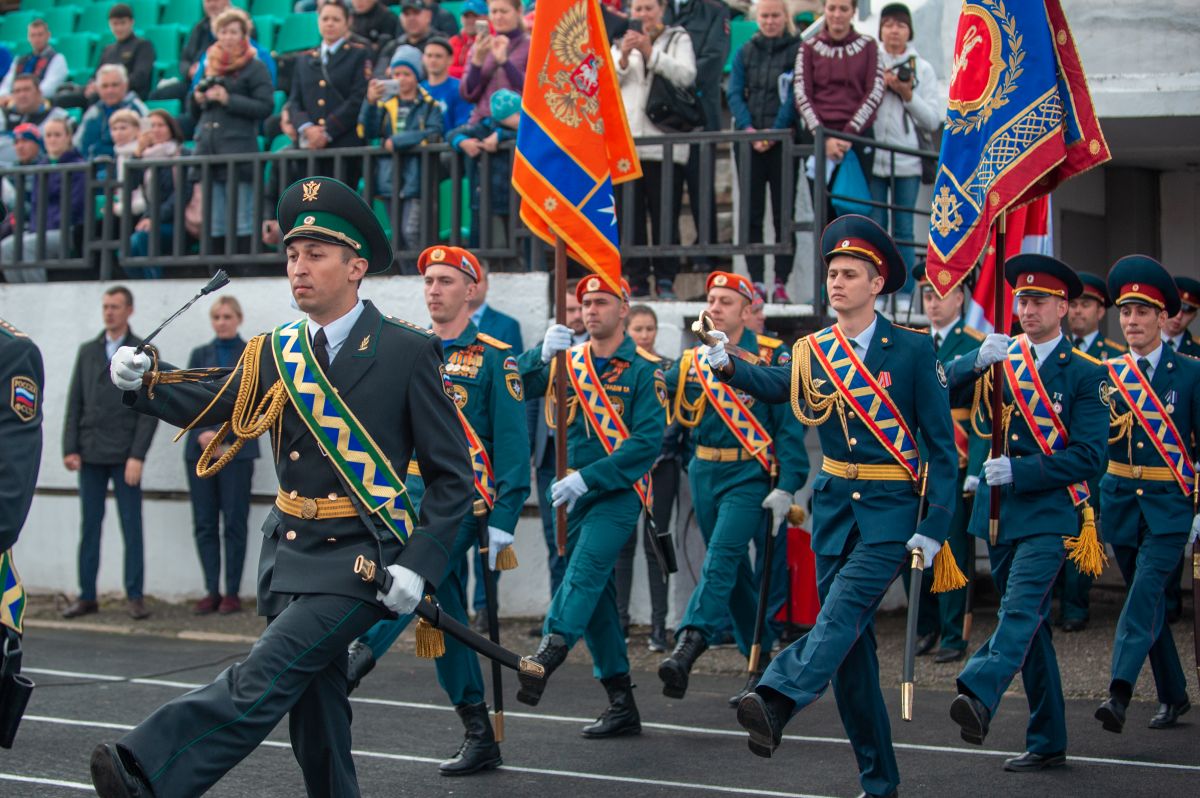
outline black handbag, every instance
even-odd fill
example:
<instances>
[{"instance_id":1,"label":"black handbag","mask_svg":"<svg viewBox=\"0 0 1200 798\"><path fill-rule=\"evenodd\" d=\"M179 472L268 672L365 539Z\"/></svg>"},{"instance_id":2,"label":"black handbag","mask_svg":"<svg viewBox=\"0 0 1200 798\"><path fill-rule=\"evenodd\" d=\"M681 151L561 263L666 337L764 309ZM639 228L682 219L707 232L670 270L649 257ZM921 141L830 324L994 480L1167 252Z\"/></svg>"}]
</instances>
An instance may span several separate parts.
<instances>
[{"instance_id":1,"label":"black handbag","mask_svg":"<svg viewBox=\"0 0 1200 798\"><path fill-rule=\"evenodd\" d=\"M688 132L704 124L705 118L703 110L699 104L694 84L683 88L679 87L663 76L656 73L652 79L647 97L646 108L646 117L657 127L663 130L674 132ZM670 41L664 46L664 50L669 49Z\"/></svg>"}]
</instances>

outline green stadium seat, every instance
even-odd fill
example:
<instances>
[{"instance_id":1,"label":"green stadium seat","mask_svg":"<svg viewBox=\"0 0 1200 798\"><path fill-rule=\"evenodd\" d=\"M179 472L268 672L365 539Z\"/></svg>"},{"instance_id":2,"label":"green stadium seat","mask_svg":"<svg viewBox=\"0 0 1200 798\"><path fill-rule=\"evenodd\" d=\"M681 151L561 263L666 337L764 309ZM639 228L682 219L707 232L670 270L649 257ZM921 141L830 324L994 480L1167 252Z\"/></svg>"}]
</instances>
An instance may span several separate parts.
<instances>
[{"instance_id":1,"label":"green stadium seat","mask_svg":"<svg viewBox=\"0 0 1200 798\"><path fill-rule=\"evenodd\" d=\"M149 110L161 109L166 111L174 117L180 116L182 109L182 101L178 99L163 99L153 100L144 101Z\"/></svg>"},{"instance_id":2,"label":"green stadium seat","mask_svg":"<svg viewBox=\"0 0 1200 798\"><path fill-rule=\"evenodd\" d=\"M29 11L21 10L7 13L0 17L0 41L10 45L18 43L27 39L27 24L38 15L36 11Z\"/></svg>"},{"instance_id":3,"label":"green stadium seat","mask_svg":"<svg viewBox=\"0 0 1200 798\"><path fill-rule=\"evenodd\" d=\"M254 16L272 16L282 20L293 14L294 0L252 0L251 7Z\"/></svg>"},{"instance_id":4,"label":"green stadium seat","mask_svg":"<svg viewBox=\"0 0 1200 798\"><path fill-rule=\"evenodd\" d=\"M108 23L108 14L112 4L105 2L94 2L82 7L80 15L77 21L75 31L85 33L91 33L101 37L106 41L112 38Z\"/></svg>"},{"instance_id":5,"label":"green stadium seat","mask_svg":"<svg viewBox=\"0 0 1200 798\"><path fill-rule=\"evenodd\" d=\"M72 120L73 127L77 126L81 120L84 109L75 107L65 109L68 117Z\"/></svg>"},{"instance_id":6,"label":"green stadium seat","mask_svg":"<svg viewBox=\"0 0 1200 798\"><path fill-rule=\"evenodd\" d=\"M724 72L729 74L734 59L741 48L757 31L757 24L754 20L742 19L735 19L730 22L730 39L731 43L730 54L724 67Z\"/></svg>"},{"instance_id":7,"label":"green stadium seat","mask_svg":"<svg viewBox=\"0 0 1200 798\"><path fill-rule=\"evenodd\" d=\"M451 237L452 213L452 183L451 179L444 179L439 185L439 226L438 237L440 241L449 241ZM471 214L469 181L463 178L461 188L461 202L460 233L463 241L466 241L470 233Z\"/></svg>"},{"instance_id":8,"label":"green stadium seat","mask_svg":"<svg viewBox=\"0 0 1200 798\"><path fill-rule=\"evenodd\" d=\"M284 53L305 50L318 46L320 42L320 38L317 25L317 16L314 12L313 13L293 14L285 18L276 36L274 52Z\"/></svg>"},{"instance_id":9,"label":"green stadium seat","mask_svg":"<svg viewBox=\"0 0 1200 798\"><path fill-rule=\"evenodd\" d=\"M172 24L183 27L188 33L204 15L200 3L196 0L177 0L168 4L162 9L160 24Z\"/></svg>"},{"instance_id":10,"label":"green stadium seat","mask_svg":"<svg viewBox=\"0 0 1200 798\"><path fill-rule=\"evenodd\" d=\"M174 69L178 69L179 56L185 32L179 27L175 25L158 25L147 27L142 35L154 45L156 55L155 67L169 73Z\"/></svg>"},{"instance_id":11,"label":"green stadium seat","mask_svg":"<svg viewBox=\"0 0 1200 798\"><path fill-rule=\"evenodd\" d=\"M276 90L273 94L274 105L273 109L273 113L278 114L282 112L282 110L288 99L287 93L281 90Z\"/></svg>"},{"instance_id":12,"label":"green stadium seat","mask_svg":"<svg viewBox=\"0 0 1200 798\"><path fill-rule=\"evenodd\" d=\"M387 203L383 199L377 198L372 201L372 209L375 216L384 229L385 236L391 241L392 236L392 230L390 214Z\"/></svg>"},{"instance_id":13,"label":"green stadium seat","mask_svg":"<svg viewBox=\"0 0 1200 798\"><path fill-rule=\"evenodd\" d=\"M274 50L274 46L280 24L280 20L272 16L260 15L254 17L252 21L255 29L255 41L261 46L270 51Z\"/></svg>"},{"instance_id":14,"label":"green stadium seat","mask_svg":"<svg viewBox=\"0 0 1200 798\"><path fill-rule=\"evenodd\" d=\"M20 7L20 11L25 12L32 12L43 13L55 6L55 0L21 0Z\"/></svg>"},{"instance_id":15,"label":"green stadium seat","mask_svg":"<svg viewBox=\"0 0 1200 798\"><path fill-rule=\"evenodd\" d=\"M41 11L37 16L45 21L50 30L52 36L62 33L72 33L76 28L76 24L80 11L78 6L62 6Z\"/></svg>"},{"instance_id":16,"label":"green stadium seat","mask_svg":"<svg viewBox=\"0 0 1200 798\"><path fill-rule=\"evenodd\" d=\"M136 28L140 31L144 31L151 27L158 25L163 7L159 0L125 0L133 11Z\"/></svg>"},{"instance_id":17,"label":"green stadium seat","mask_svg":"<svg viewBox=\"0 0 1200 798\"><path fill-rule=\"evenodd\" d=\"M440 7L444 10L450 13L461 26L461 16L463 8L467 5L466 0L445 0L439 3Z\"/></svg>"},{"instance_id":18,"label":"green stadium seat","mask_svg":"<svg viewBox=\"0 0 1200 798\"><path fill-rule=\"evenodd\" d=\"M95 33L69 33L56 36L54 40L55 49L62 54L67 62L70 79L77 83L86 83L94 71L94 58L97 54L97 42L99 38Z\"/></svg>"}]
</instances>

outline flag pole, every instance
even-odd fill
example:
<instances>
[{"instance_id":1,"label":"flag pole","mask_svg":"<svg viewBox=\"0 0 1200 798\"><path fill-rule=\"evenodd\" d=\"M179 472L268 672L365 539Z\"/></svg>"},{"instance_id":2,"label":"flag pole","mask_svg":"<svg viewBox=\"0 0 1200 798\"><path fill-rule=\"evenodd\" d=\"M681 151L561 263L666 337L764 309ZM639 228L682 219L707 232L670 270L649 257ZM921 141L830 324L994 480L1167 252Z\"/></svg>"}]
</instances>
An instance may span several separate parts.
<instances>
[{"instance_id":1,"label":"flag pole","mask_svg":"<svg viewBox=\"0 0 1200 798\"><path fill-rule=\"evenodd\" d=\"M1001 213L996 229L996 252L993 278L994 284L993 315L995 332L1009 333L1008 329L1001 330L1005 316L1004 268L1005 254L1006 224L1007 213ZM1001 457L1003 450L1003 431L1001 421L1003 410L1003 379L1002 364L998 362L992 365L991 419L992 423L991 458ZM993 485L990 489L989 534L990 545L995 546L998 538L1001 495L1001 487Z\"/></svg>"},{"instance_id":2,"label":"flag pole","mask_svg":"<svg viewBox=\"0 0 1200 798\"><path fill-rule=\"evenodd\" d=\"M556 364L554 385L555 397L555 436L556 480L562 480L567 474L567 404L566 400L567 386L567 362L565 350L555 354ZM561 236L556 235L554 249L555 322L560 325L566 325L566 298L567 264L566 245ZM556 508L556 546L560 557L566 557L567 515L566 503Z\"/></svg>"}]
</instances>

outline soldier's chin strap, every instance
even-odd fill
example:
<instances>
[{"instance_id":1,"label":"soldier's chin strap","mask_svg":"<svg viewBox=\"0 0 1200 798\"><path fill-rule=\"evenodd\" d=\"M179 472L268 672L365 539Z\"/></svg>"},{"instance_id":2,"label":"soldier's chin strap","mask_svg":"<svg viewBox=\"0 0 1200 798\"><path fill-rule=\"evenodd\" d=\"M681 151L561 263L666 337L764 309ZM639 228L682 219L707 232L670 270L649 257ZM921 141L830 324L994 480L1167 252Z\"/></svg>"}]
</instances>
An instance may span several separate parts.
<instances>
[{"instance_id":1,"label":"soldier's chin strap","mask_svg":"<svg viewBox=\"0 0 1200 798\"><path fill-rule=\"evenodd\" d=\"M35 686L33 681L20 673L22 655L21 638L16 632L6 627L0 627L4 639L0 647L0 748L8 749L12 747L20 722Z\"/></svg>"}]
</instances>

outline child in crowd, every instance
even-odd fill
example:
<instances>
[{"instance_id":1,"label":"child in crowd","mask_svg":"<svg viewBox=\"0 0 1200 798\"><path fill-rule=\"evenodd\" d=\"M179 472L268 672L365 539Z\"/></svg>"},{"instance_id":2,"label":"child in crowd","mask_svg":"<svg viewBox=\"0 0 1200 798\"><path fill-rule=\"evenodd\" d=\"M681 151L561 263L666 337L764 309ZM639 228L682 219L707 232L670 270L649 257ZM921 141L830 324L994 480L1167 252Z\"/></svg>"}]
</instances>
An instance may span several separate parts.
<instances>
[{"instance_id":1,"label":"child in crowd","mask_svg":"<svg viewBox=\"0 0 1200 798\"><path fill-rule=\"evenodd\" d=\"M512 149L499 149L502 143L516 138L521 103L520 96L510 89L500 89L490 97L490 116L482 117L477 123L460 126L446 136L453 147L468 156L468 175L470 182L472 221L470 247L480 247L481 200L480 155L485 152L490 153L487 191L489 199L488 218L490 225L490 238L485 249L506 247L512 165ZM505 270L504 259L491 258L493 270Z\"/></svg>"}]
</instances>

